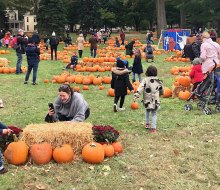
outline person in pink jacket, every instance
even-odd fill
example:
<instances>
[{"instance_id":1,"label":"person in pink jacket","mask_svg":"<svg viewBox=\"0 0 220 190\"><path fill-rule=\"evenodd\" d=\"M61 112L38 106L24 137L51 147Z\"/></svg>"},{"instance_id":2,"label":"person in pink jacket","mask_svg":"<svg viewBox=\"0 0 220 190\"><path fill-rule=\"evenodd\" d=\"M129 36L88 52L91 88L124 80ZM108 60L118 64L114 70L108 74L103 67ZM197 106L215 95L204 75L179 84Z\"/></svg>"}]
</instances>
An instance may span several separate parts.
<instances>
[{"instance_id":1,"label":"person in pink jacket","mask_svg":"<svg viewBox=\"0 0 220 190\"><path fill-rule=\"evenodd\" d=\"M190 74L189 74L193 84L192 93L203 80L202 66L199 58L195 58L192 62L193 66L191 71ZM192 99L196 98L193 95Z\"/></svg>"},{"instance_id":2,"label":"person in pink jacket","mask_svg":"<svg viewBox=\"0 0 220 190\"><path fill-rule=\"evenodd\" d=\"M203 74L207 73L210 69L214 67L215 64L214 61L218 64L220 63L220 47L218 43L212 41L211 37L210 39L210 34L207 32L203 32L202 36L203 42L201 46L201 50L200 59L202 63L202 72Z\"/></svg>"}]
</instances>

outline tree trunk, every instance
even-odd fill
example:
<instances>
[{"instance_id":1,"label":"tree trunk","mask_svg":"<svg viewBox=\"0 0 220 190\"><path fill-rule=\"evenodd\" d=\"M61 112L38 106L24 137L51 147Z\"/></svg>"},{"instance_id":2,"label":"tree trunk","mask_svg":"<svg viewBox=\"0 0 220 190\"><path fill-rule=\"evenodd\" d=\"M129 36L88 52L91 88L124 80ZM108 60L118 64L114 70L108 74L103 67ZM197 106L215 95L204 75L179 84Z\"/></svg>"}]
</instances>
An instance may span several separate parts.
<instances>
[{"instance_id":1,"label":"tree trunk","mask_svg":"<svg viewBox=\"0 0 220 190\"><path fill-rule=\"evenodd\" d=\"M161 30L168 28L167 27L166 15L165 4L165 0L156 0L156 4L157 18L157 36L159 39L161 32Z\"/></svg>"},{"instance_id":2,"label":"tree trunk","mask_svg":"<svg viewBox=\"0 0 220 190\"><path fill-rule=\"evenodd\" d=\"M184 9L182 8L180 8L180 28L184 29L186 26L186 14Z\"/></svg>"}]
</instances>

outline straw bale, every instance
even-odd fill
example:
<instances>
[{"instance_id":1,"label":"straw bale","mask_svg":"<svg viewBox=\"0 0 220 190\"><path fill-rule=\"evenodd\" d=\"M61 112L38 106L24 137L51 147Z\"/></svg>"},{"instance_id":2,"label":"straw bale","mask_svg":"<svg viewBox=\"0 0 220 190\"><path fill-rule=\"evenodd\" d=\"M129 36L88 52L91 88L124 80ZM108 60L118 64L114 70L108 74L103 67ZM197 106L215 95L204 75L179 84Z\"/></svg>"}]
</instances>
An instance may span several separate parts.
<instances>
[{"instance_id":1,"label":"straw bale","mask_svg":"<svg viewBox=\"0 0 220 190\"><path fill-rule=\"evenodd\" d=\"M92 124L88 123L80 122L55 122L57 123L35 124L31 124L25 127L20 137L20 139L26 142L29 147L30 147L34 144L39 143L46 142L50 143L53 148L60 146L63 144L70 144L73 148L74 152L77 154L81 153L81 151L84 145L92 141L93 137L92 132Z\"/></svg>"}]
</instances>

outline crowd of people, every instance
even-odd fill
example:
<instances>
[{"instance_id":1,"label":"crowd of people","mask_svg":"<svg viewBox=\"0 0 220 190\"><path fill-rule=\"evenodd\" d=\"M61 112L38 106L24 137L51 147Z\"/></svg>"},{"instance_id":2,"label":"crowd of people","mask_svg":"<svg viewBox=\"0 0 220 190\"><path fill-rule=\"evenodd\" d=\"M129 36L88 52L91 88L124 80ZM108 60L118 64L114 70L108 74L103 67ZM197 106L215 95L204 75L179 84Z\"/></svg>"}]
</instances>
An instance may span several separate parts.
<instances>
[{"instance_id":1,"label":"crowd of people","mask_svg":"<svg viewBox=\"0 0 220 190\"><path fill-rule=\"evenodd\" d=\"M125 45L126 54L133 58L133 63L131 68L128 61L117 58L115 67L112 68L112 73L111 88L113 88L115 92L113 107L114 112L124 111L125 110L124 106L125 98L128 92L127 89L134 93L134 101L143 93L143 104L146 110L145 117L145 128L149 130L151 133L155 133L157 128L157 112L160 106L160 96L163 92L163 83L158 77L158 71L155 65L149 65L146 70L144 79L142 75L144 72L142 64L142 58L140 49L134 47L135 40L131 40L128 44L125 44L125 33L121 30L119 34L120 41L116 38L115 46L118 47ZM193 65L190 76L194 84L193 89L194 91L201 82L202 82L205 75L210 69L214 67L215 63L220 64L220 47L216 40L216 35L215 35L206 31L198 35L191 35L187 38L184 50L184 55L189 57ZM82 95L77 92L73 92L72 88L67 84L61 84L58 90L58 96L54 103L49 104L48 112L45 118L45 122L56 122L60 121L69 122L81 122L86 120L90 115L90 110L89 105ZM6 49L12 40L12 44L17 56L16 70L16 74L21 74L22 72L21 66L22 66L23 55L26 54L28 66L27 72L25 76L24 84L28 84L29 77L33 69L33 74L32 85L36 85L38 67L40 60L40 52L39 45L40 39L38 33L34 33L32 37L28 38L24 35L24 31L19 28L17 36L11 39L10 34L7 32L4 38ZM73 52L70 63L64 68L67 69L71 68L74 69L78 62L78 56L82 59L84 47L84 43L86 42L87 33L82 31L77 38L76 42L78 46L78 55L77 52ZM109 35L104 31L100 31L96 32L93 32L88 40L90 44L90 57L96 57L97 48L99 43L105 43ZM60 42L54 31L52 35L44 40L47 50L50 45L51 53L51 60L57 60L57 48ZM146 47L143 49L146 54L146 63L150 58L153 63L154 61L154 48L152 47L153 41L153 34L150 30L146 36ZM5 134L9 134L12 132L7 126L0 122L0 133ZM136 82L136 75L138 76L139 86L135 93L129 77L130 72L132 75L132 82ZM3 164L0 151L0 175L8 171L3 166ZM72 44L72 40L68 34L64 45ZM150 115L152 116L151 123L150 122Z\"/></svg>"}]
</instances>

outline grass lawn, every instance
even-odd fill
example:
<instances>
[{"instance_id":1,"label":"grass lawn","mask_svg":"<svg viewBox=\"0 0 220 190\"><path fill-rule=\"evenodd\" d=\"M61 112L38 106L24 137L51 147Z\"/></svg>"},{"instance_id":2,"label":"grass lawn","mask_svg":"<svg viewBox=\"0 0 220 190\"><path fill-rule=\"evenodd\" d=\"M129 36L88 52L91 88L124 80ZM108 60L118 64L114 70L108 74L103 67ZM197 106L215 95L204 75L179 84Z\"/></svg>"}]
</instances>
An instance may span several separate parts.
<instances>
[{"instance_id":1,"label":"grass lawn","mask_svg":"<svg viewBox=\"0 0 220 190\"><path fill-rule=\"evenodd\" d=\"M126 96L125 103L126 111L113 113L113 98L107 95L107 90L111 85L105 85L105 89L101 91L96 86L90 85L90 91L81 91L91 108L91 115L87 121L94 124L111 125L120 131L120 140L123 144L124 150L122 154L113 158L109 159L98 165L91 165L83 162L81 158L74 161L70 164L57 164L53 161L46 165L41 166L33 165L29 163L20 167L4 164L10 169L8 173L0 177L0 190L33 190L37 189L54 190L99 190L103 189L114 190L123 190L127 189L138 190L159 189L168 190L220 190L220 121L219 113L215 113L207 116L197 109L195 102L194 109L190 112L184 111L183 107L185 102L178 99L165 99L161 98L161 107L158 113L158 118L157 122L158 134L150 134L145 130L144 110L140 105L139 109L134 111L130 109L130 105L133 99L133 95ZM39 67L37 81L40 84L35 86L31 85L32 73L27 86L23 84L25 75L5 74L0 74L0 99L3 99L5 108L0 110L0 121L8 125L16 125L22 128L31 123L44 123L44 118L47 112L48 106L48 102L53 102L57 96L58 84L43 83L43 79L52 79L52 76L61 74L64 66L62 61L41 61ZM170 69L175 65L182 66L190 63L173 63L163 62L164 58L168 56L166 53L161 55L156 55L155 64L158 68L159 78L163 80L164 86L171 87L173 82L173 77L170 73ZM10 66L16 66L16 55L12 49L10 55L0 55L0 57L7 57L11 62ZM145 71L149 64L142 58L142 63ZM85 48L83 56L89 56L89 48ZM23 58L23 66L27 65L26 57ZM144 42L144 35L138 36ZM131 66L133 59L128 59ZM110 167L110 170L106 170L106 165ZM101 75L112 74L109 72L105 73ZM73 43L77 37L74 35ZM58 45L61 50L63 45ZM140 99L138 104L141 105Z\"/></svg>"}]
</instances>

